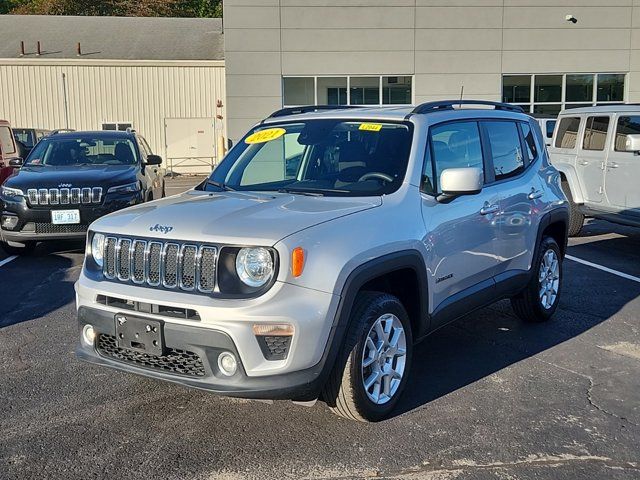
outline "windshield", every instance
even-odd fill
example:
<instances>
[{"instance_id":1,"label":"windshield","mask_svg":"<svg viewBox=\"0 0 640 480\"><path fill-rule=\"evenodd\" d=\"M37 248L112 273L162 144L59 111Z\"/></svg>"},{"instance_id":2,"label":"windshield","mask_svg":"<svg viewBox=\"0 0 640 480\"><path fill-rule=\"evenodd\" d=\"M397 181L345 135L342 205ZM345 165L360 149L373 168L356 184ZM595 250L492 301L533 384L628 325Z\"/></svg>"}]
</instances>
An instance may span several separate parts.
<instances>
[{"instance_id":1,"label":"windshield","mask_svg":"<svg viewBox=\"0 0 640 480\"><path fill-rule=\"evenodd\" d=\"M26 165L33 166L62 166L85 165L132 165L137 163L137 154L132 141L127 138L115 137L86 136L70 137L58 137L54 136L44 138L38 142L27 158Z\"/></svg>"},{"instance_id":2,"label":"windshield","mask_svg":"<svg viewBox=\"0 0 640 480\"><path fill-rule=\"evenodd\" d=\"M207 190L276 191L345 196L370 196L388 194L398 189L403 180L407 168L412 136L412 126L407 123L393 123L331 120L311 120L301 122L260 126L252 131L234 148L214 171L209 180L202 188Z\"/></svg>"}]
</instances>

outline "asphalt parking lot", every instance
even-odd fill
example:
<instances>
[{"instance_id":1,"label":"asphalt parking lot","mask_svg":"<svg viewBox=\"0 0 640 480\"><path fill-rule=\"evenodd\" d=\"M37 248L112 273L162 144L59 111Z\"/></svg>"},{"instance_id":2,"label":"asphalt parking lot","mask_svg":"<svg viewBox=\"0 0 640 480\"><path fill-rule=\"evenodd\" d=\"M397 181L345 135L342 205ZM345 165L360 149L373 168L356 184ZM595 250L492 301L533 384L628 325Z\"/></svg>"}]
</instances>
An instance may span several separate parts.
<instances>
[{"instance_id":1,"label":"asphalt parking lot","mask_svg":"<svg viewBox=\"0 0 640 480\"><path fill-rule=\"evenodd\" d=\"M268 404L223 398L177 386L80 363L74 356L76 333L73 285L81 269L83 244L41 244L33 256L11 260L0 251L0 479L50 478L76 479L99 478L210 479L273 478L524 479L639 479L640 471L640 278L640 231L597 221L586 227L582 238L571 239L560 308L551 323L526 326L515 318L506 301L477 312L437 332L417 347L411 381L395 418L378 424L359 424L334 416L320 403L311 409L284 402ZM181 177L168 183L167 194L177 193L196 181ZM620 276L577 261L586 261L626 274Z\"/></svg>"}]
</instances>

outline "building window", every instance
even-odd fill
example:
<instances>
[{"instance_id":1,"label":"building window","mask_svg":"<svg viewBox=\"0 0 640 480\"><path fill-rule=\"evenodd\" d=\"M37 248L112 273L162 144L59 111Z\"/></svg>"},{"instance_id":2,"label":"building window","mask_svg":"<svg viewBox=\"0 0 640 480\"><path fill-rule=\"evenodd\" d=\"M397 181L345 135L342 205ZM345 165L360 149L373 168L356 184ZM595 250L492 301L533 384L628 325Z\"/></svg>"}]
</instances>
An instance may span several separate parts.
<instances>
[{"instance_id":1,"label":"building window","mask_svg":"<svg viewBox=\"0 0 640 480\"><path fill-rule=\"evenodd\" d=\"M305 105L409 105L413 103L413 76L345 76L335 77L322 77L283 77L283 105L287 107Z\"/></svg>"},{"instance_id":2,"label":"building window","mask_svg":"<svg viewBox=\"0 0 640 480\"><path fill-rule=\"evenodd\" d=\"M134 127L133 126L132 122L103 122L102 125L102 130L115 131L126 131L127 129L131 129Z\"/></svg>"},{"instance_id":3,"label":"building window","mask_svg":"<svg viewBox=\"0 0 640 480\"><path fill-rule=\"evenodd\" d=\"M561 110L602 104L623 103L625 99L625 83L626 75L618 73L579 73L581 74L545 75L536 74L520 75L503 75L502 96L504 102L520 105L527 112L539 114L557 115Z\"/></svg>"}]
</instances>

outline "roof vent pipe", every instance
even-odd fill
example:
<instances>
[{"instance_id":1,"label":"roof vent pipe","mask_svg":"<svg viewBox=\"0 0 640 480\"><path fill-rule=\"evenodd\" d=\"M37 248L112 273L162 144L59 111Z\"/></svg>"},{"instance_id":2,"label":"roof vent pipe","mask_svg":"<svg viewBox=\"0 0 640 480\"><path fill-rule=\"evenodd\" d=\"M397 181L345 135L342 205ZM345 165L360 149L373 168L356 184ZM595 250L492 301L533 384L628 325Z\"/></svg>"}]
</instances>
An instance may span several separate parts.
<instances>
[{"instance_id":1,"label":"roof vent pipe","mask_svg":"<svg viewBox=\"0 0 640 480\"><path fill-rule=\"evenodd\" d=\"M21 41L20 44L20 56L25 56L25 46L24 41Z\"/></svg>"},{"instance_id":2,"label":"roof vent pipe","mask_svg":"<svg viewBox=\"0 0 640 480\"><path fill-rule=\"evenodd\" d=\"M36 55L39 56L41 55L41 42L39 41L37 41L37 50Z\"/></svg>"},{"instance_id":3,"label":"roof vent pipe","mask_svg":"<svg viewBox=\"0 0 640 480\"><path fill-rule=\"evenodd\" d=\"M77 44L77 49L76 47L77 52L77 56L81 56L82 55L81 44L79 41Z\"/></svg>"}]
</instances>

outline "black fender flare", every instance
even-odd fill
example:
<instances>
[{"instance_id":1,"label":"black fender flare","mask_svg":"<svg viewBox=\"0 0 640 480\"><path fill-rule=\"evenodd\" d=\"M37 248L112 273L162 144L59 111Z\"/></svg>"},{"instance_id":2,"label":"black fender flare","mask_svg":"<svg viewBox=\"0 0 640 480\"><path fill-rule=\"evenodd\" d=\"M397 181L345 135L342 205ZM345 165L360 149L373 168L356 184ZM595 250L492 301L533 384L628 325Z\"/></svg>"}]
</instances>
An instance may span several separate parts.
<instances>
[{"instance_id":1,"label":"black fender flare","mask_svg":"<svg viewBox=\"0 0 640 480\"><path fill-rule=\"evenodd\" d=\"M368 282L387 273L407 268L412 269L416 274L420 296L420 316L418 320L419 332L414 332L414 339L422 337L429 327L428 304L428 278L424 261L419 251L411 249L391 253L368 261L355 268L349 275L343 285L337 310L322 360L323 365L321 382L324 382L338 360L343 361L337 357L343 348L345 339L351 325L351 312L357 295L363 286Z\"/></svg>"}]
</instances>

